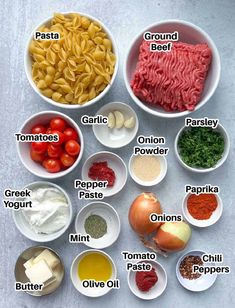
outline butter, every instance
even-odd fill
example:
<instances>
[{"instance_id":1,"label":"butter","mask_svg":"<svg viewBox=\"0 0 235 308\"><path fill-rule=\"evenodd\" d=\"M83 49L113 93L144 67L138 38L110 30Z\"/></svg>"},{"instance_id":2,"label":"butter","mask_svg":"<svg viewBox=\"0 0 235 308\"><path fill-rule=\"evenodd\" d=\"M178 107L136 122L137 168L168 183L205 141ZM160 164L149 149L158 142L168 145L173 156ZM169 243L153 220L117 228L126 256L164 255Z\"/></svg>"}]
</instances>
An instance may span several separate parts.
<instances>
[{"instance_id":1,"label":"butter","mask_svg":"<svg viewBox=\"0 0 235 308\"><path fill-rule=\"evenodd\" d=\"M60 260L52 253L47 249L46 249L42 251L37 257L33 259L33 263L35 264L42 260L46 261L46 262L51 269L53 270L60 262Z\"/></svg>"},{"instance_id":2,"label":"butter","mask_svg":"<svg viewBox=\"0 0 235 308\"><path fill-rule=\"evenodd\" d=\"M44 286L48 284L46 283L54 278L53 272L52 271L48 265L45 260L41 260L29 268L25 271L26 276L28 277L31 283L36 284L40 284L40 283L44 284Z\"/></svg>"},{"instance_id":3,"label":"butter","mask_svg":"<svg viewBox=\"0 0 235 308\"><path fill-rule=\"evenodd\" d=\"M30 259L23 264L23 265L25 268L26 269L27 269L33 266L34 262L33 264L34 258L32 258Z\"/></svg>"}]
</instances>

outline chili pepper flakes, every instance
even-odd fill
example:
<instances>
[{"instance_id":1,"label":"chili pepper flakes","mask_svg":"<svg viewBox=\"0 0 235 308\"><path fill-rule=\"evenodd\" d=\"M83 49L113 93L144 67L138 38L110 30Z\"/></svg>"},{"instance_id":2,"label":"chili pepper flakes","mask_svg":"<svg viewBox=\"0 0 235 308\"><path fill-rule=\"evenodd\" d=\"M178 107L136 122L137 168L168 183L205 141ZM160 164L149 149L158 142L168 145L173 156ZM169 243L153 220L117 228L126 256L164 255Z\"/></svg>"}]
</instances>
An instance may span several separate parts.
<instances>
[{"instance_id":1,"label":"chili pepper flakes","mask_svg":"<svg viewBox=\"0 0 235 308\"><path fill-rule=\"evenodd\" d=\"M182 277L191 280L197 279L202 275L199 273L193 273L193 266L196 265L203 266L203 262L199 256L195 256L191 255L190 256L186 256L181 262L179 268L180 273Z\"/></svg>"}]
</instances>

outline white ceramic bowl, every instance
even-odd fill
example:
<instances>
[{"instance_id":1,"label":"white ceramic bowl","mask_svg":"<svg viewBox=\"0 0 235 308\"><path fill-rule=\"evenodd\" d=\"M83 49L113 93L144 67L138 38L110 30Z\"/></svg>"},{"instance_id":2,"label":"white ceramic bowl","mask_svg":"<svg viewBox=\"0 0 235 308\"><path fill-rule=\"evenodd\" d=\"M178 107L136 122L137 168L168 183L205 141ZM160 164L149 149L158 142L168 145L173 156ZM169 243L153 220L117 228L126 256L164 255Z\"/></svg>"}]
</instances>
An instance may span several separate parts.
<instances>
[{"instance_id":1,"label":"white ceramic bowl","mask_svg":"<svg viewBox=\"0 0 235 308\"><path fill-rule=\"evenodd\" d=\"M182 210L184 218L192 225L196 226L197 227L207 227L212 225L216 223L220 218L222 214L223 208L223 204L221 199L219 195L217 194L215 194L217 201L217 207L209 219L203 220L198 220L193 218L189 212L187 206L187 201L189 197L191 194L189 193L185 195L182 206Z\"/></svg>"},{"instance_id":2,"label":"white ceramic bowl","mask_svg":"<svg viewBox=\"0 0 235 308\"><path fill-rule=\"evenodd\" d=\"M116 178L115 182L113 187L107 187L103 189L98 190L97 188L96 191L99 191L103 193L104 197L109 197L114 195L121 191L124 186L125 186L127 178L127 169L125 164L123 160L116 154L106 151L102 151L91 155L85 162L82 168L82 180L87 181L91 181L93 180L88 177L88 172L90 168L94 162L102 162L107 161L109 167L115 172Z\"/></svg>"},{"instance_id":3,"label":"white ceramic bowl","mask_svg":"<svg viewBox=\"0 0 235 308\"><path fill-rule=\"evenodd\" d=\"M31 129L37 124L49 124L50 120L55 117L60 117L64 119L73 129L75 129L79 136L80 140L80 152L76 160L73 165L65 170L55 173L49 173L41 164L36 162L31 159L30 154L30 142L17 142L17 148L18 154L23 164L30 172L39 177L48 179L52 179L61 177L71 172L77 166L81 159L83 154L84 146L84 142L82 133L76 122L66 115L62 113L55 111L43 111L33 115L28 119L24 123L20 129L19 133L27 134L31 133Z\"/></svg>"},{"instance_id":4,"label":"white ceramic bowl","mask_svg":"<svg viewBox=\"0 0 235 308\"><path fill-rule=\"evenodd\" d=\"M91 287L86 288L82 286L82 282L78 276L78 267L80 260L88 254L93 253L98 253L106 257L110 261L112 268L112 275L110 279L114 280L115 278L116 280L117 272L116 267L114 262L110 256L106 253L100 250L97 250L93 249L91 250L87 250L80 253L74 260L71 266L70 272L70 276L73 284L76 289L82 294L89 297L99 297L104 295L108 293L111 289L106 286L103 288L89 288Z\"/></svg>"},{"instance_id":5,"label":"white ceramic bowl","mask_svg":"<svg viewBox=\"0 0 235 308\"><path fill-rule=\"evenodd\" d=\"M138 178L133 171L133 167L132 166L134 158L135 160L136 155L133 154L130 158L128 168L129 166L129 171L130 175L135 182L140 185L143 186L149 187L152 186L159 184L165 177L167 172L167 160L165 156L156 156L160 159L161 169L160 173L158 177L152 181L144 181Z\"/></svg>"},{"instance_id":6,"label":"white ceramic bowl","mask_svg":"<svg viewBox=\"0 0 235 308\"><path fill-rule=\"evenodd\" d=\"M114 208L107 203L99 201L91 202L80 210L76 217L75 223L75 227L76 233L79 233L83 235L87 234L84 227L85 222L87 218L91 215L98 215L105 219L107 226L107 233L103 236L101 238L95 239L91 237L89 242L83 243L89 247L97 249L103 249L112 245L117 239L119 235L120 231L120 220L118 214Z\"/></svg>"},{"instance_id":7,"label":"white ceramic bowl","mask_svg":"<svg viewBox=\"0 0 235 308\"><path fill-rule=\"evenodd\" d=\"M163 293L166 288L167 284L167 275L165 270L161 264L155 261L151 260L151 261L142 260L136 263L143 263L141 262L150 263L155 270L158 277L158 280L154 286L147 292L143 292L139 290L136 284L135 280L136 272L131 270L128 272L128 276L127 278L129 287L133 294L142 299L146 300L150 300L154 299L158 297Z\"/></svg>"},{"instance_id":8,"label":"white ceramic bowl","mask_svg":"<svg viewBox=\"0 0 235 308\"><path fill-rule=\"evenodd\" d=\"M191 291L198 292L206 290L211 287L214 283L217 277L217 273L211 274L203 274L197 279L190 280L182 277L179 270L180 264L186 256L197 256L202 257L202 255L206 253L200 250L193 250L186 253L180 257L176 265L176 275L178 280L183 287ZM206 263L206 266L215 266L215 263Z\"/></svg>"},{"instance_id":9,"label":"white ceramic bowl","mask_svg":"<svg viewBox=\"0 0 235 308\"><path fill-rule=\"evenodd\" d=\"M153 115L166 118L174 118L188 115L192 112L188 111L178 112L180 111L168 112L160 107L151 107L150 105L146 104L136 97L131 88L130 83L136 67L138 61L140 43L143 41L143 35L146 31L167 33L177 31L179 32L179 41L192 44L207 43L212 52L212 62L207 76L203 93L200 102L196 105L195 110L197 110L203 106L209 100L216 90L220 77L220 73L221 69L219 53L214 43L208 34L200 28L192 23L181 20L165 20L153 24L144 29L135 37L130 45L125 61L124 68L124 78L127 89L131 97L140 108Z\"/></svg>"},{"instance_id":10,"label":"white ceramic bowl","mask_svg":"<svg viewBox=\"0 0 235 308\"><path fill-rule=\"evenodd\" d=\"M117 110L123 113L125 120L133 116L135 120L135 126L131 129L123 127L120 129L115 128L111 129L106 125L93 125L93 131L95 136L99 142L105 146L112 148L120 148L130 143L135 137L137 133L139 125L138 118L135 112L129 105L119 102L113 102L104 105L95 115L99 115L108 116L109 113Z\"/></svg>"},{"instance_id":11,"label":"white ceramic bowl","mask_svg":"<svg viewBox=\"0 0 235 308\"><path fill-rule=\"evenodd\" d=\"M14 210L13 213L13 218L16 226L21 233L26 237L31 240L38 242L47 242L52 241L58 238L64 234L68 228L71 223L73 216L72 205L69 197L67 193L59 186L53 183L44 181L37 181L39 182L35 182L31 183L24 187L24 189L28 188L26 189L32 190L37 188L46 187L44 188L50 187L58 189L62 193L63 193L67 200L69 207L69 218L65 226L61 229L53 233L49 234L38 234L31 229L23 214L22 210ZM24 198L17 198L17 200L24 200Z\"/></svg>"},{"instance_id":12,"label":"white ceramic bowl","mask_svg":"<svg viewBox=\"0 0 235 308\"><path fill-rule=\"evenodd\" d=\"M29 53L29 46L34 36L35 31L39 28L44 25L49 25L52 18L52 15L44 20L38 25L35 28L32 32L28 40L26 47L24 58L24 65L26 74L29 82L32 87L37 94L45 101L54 106L63 108L68 109L77 109L89 106L101 100L104 96L110 89L114 82L118 69L118 52L116 43L113 36L107 27L99 20L90 15L78 12L65 12L64 15L68 15L72 13L77 13L99 23L107 34L108 38L112 41L113 52L116 57L116 62L114 72L111 79L110 83L106 87L98 96L93 99L82 105L74 104L74 105L58 103L51 99L41 94L41 93L34 82L32 78L32 61L31 57Z\"/></svg>"},{"instance_id":13,"label":"white ceramic bowl","mask_svg":"<svg viewBox=\"0 0 235 308\"><path fill-rule=\"evenodd\" d=\"M227 132L224 127L220 124L218 124L218 126L214 130L220 132L224 139L224 152L222 158L218 161L214 167L210 168L196 168L188 166L181 158L180 153L179 155L178 141L180 137L184 130L187 130L191 128L189 127L185 127L185 126L181 128L176 136L174 146L176 156L181 165L188 170L198 173L205 173L213 171L220 167L226 160L228 156L230 148L230 140Z\"/></svg>"}]
</instances>

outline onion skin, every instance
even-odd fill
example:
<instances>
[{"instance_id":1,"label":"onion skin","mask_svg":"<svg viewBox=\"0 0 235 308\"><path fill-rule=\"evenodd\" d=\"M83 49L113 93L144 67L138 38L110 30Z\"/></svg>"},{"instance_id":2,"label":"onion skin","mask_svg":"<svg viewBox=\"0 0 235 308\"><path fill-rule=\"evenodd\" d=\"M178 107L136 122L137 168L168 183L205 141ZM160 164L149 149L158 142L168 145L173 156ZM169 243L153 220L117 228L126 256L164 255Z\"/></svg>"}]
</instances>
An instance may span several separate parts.
<instances>
[{"instance_id":1,"label":"onion skin","mask_svg":"<svg viewBox=\"0 0 235 308\"><path fill-rule=\"evenodd\" d=\"M165 251L172 252L183 250L186 246L191 236L191 230L188 224L182 221L183 222L167 222L162 225L161 226L158 230L157 233L153 239L156 243L159 248Z\"/></svg>"},{"instance_id":2,"label":"onion skin","mask_svg":"<svg viewBox=\"0 0 235 308\"><path fill-rule=\"evenodd\" d=\"M133 230L137 233L142 236L147 235L151 233L156 230L160 227L161 223L155 223L150 221L150 217L151 213L162 214L161 204L160 203L157 198L155 194L149 192L145 192L137 196L137 197L133 202L130 208L129 213L129 222Z\"/></svg>"}]
</instances>

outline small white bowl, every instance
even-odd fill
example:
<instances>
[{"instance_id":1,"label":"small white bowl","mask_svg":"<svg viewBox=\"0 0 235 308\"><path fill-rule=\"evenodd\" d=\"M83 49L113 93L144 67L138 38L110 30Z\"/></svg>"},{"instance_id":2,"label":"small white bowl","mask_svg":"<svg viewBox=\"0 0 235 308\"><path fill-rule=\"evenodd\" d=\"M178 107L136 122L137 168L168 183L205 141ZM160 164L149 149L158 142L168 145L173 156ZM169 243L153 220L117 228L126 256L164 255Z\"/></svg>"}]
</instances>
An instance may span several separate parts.
<instances>
[{"instance_id":1,"label":"small white bowl","mask_svg":"<svg viewBox=\"0 0 235 308\"><path fill-rule=\"evenodd\" d=\"M49 124L50 120L55 117L60 117L64 119L73 129L75 129L79 136L80 142L80 152L76 160L72 166L62 171L55 173L49 173L41 164L36 162L31 159L30 154L30 142L17 142L17 150L21 161L27 170L28 169L31 173L37 176L43 178L49 179L53 179L58 178L64 176L73 171L80 161L82 157L84 148L84 142L82 133L75 121L66 115L62 113L55 111L43 111L33 115L28 119L24 123L20 129L19 133L27 134L31 134L31 129L37 124Z\"/></svg>"},{"instance_id":2,"label":"small white bowl","mask_svg":"<svg viewBox=\"0 0 235 308\"><path fill-rule=\"evenodd\" d=\"M106 253L100 250L90 249L92 250L87 250L80 253L74 260L71 266L70 272L70 276L73 284L76 289L82 294L89 297L99 297L104 295L108 293L111 289L106 286L103 288L89 288L91 287L86 288L82 286L82 283L78 275L78 267L79 263L83 257L84 257L88 254L93 253L98 253L106 257L110 261L112 268L112 275L110 279L114 280L117 276L117 272L115 264L111 257Z\"/></svg>"},{"instance_id":3,"label":"small white bowl","mask_svg":"<svg viewBox=\"0 0 235 308\"><path fill-rule=\"evenodd\" d=\"M109 167L115 172L116 178L115 182L113 187L107 187L103 189L98 190L97 188L96 191L99 191L103 193L104 197L109 197L114 195L121 191L124 186L125 186L127 178L127 169L125 164L123 160L116 154L106 151L102 151L91 155L85 162L82 168L82 180L87 181L91 181L93 180L88 177L88 172L93 163L98 162L102 162L107 161Z\"/></svg>"},{"instance_id":4,"label":"small white bowl","mask_svg":"<svg viewBox=\"0 0 235 308\"><path fill-rule=\"evenodd\" d=\"M223 210L223 204L221 199L219 195L217 194L215 194L217 201L217 207L209 219L203 220L198 220L193 218L190 214L187 207L187 201L189 197L191 194L189 193L185 195L182 206L182 210L184 218L192 225L196 226L197 227L207 227L212 225L216 223L220 218L222 214Z\"/></svg>"},{"instance_id":5,"label":"small white bowl","mask_svg":"<svg viewBox=\"0 0 235 308\"><path fill-rule=\"evenodd\" d=\"M97 249L103 249L112 245L117 239L120 233L120 220L118 214L114 208L107 203L99 201L95 201L90 203L84 207L80 210L76 217L75 224L75 228L76 232L83 235L87 234L84 227L85 221L90 215L98 215L105 219L107 226L107 233L103 236L101 238L95 239L91 237L89 242L85 242L84 244L89 247Z\"/></svg>"},{"instance_id":6,"label":"small white bowl","mask_svg":"<svg viewBox=\"0 0 235 308\"><path fill-rule=\"evenodd\" d=\"M212 61L206 78L204 90L200 102L196 105L195 110L197 110L207 103L214 93L218 85L221 69L219 53L213 41L207 33L197 26L189 22L181 20L164 20L153 24L144 29L135 37L130 45L124 64L124 78L127 89L130 95L137 105L145 111L153 115L166 118L175 118L192 114L188 111L178 112L180 111L168 112L160 107L153 107L148 104L146 104L136 97L130 85L131 80L135 70L139 55L139 48L143 40L143 34L147 31L155 33L167 33L177 31L179 32L179 41L191 44L207 43L212 52Z\"/></svg>"},{"instance_id":7,"label":"small white bowl","mask_svg":"<svg viewBox=\"0 0 235 308\"><path fill-rule=\"evenodd\" d=\"M69 197L67 193L59 186L53 183L44 181L37 181L39 182L35 182L31 183L24 187L24 189L28 188L26 189L32 190L38 188L45 187L50 187L58 189L62 193L63 193L67 200L69 207L69 218L65 226L61 229L53 233L49 234L38 234L31 229L22 212L22 210L14 210L13 213L13 217L15 224L17 228L24 236L33 241L40 242L47 242L52 241L58 238L64 234L70 225L73 217L72 205ZM17 198L17 200L24 200L24 198Z\"/></svg>"},{"instance_id":8,"label":"small white bowl","mask_svg":"<svg viewBox=\"0 0 235 308\"><path fill-rule=\"evenodd\" d=\"M179 272L180 264L186 256L192 256L190 255L202 257L202 255L207 253L200 250L193 250L186 253L180 257L176 265L176 275L178 280L183 287L189 290L194 292L198 292L206 290L211 287L214 283L217 277L217 273L211 274L202 274L198 279L194 279L190 280L182 277L180 271ZM215 263L208 263L210 262L206 263L207 266L215 266Z\"/></svg>"},{"instance_id":9,"label":"small white bowl","mask_svg":"<svg viewBox=\"0 0 235 308\"><path fill-rule=\"evenodd\" d=\"M123 127L120 129L114 128L112 129L107 126L109 125L93 125L93 131L95 136L100 143L107 147L114 148L120 148L130 143L135 137L138 131L139 124L137 115L133 109L129 105L119 102L113 102L104 105L95 115L102 115L108 117L108 114L117 110L123 113L125 120L133 116L135 120L135 126L131 129Z\"/></svg>"},{"instance_id":10,"label":"small white bowl","mask_svg":"<svg viewBox=\"0 0 235 308\"><path fill-rule=\"evenodd\" d=\"M99 20L90 15L78 12L65 12L64 15L68 15L72 13L77 13L99 23L107 34L107 37L111 40L113 49L113 53L115 54L116 58L116 62L113 75L110 82L102 92L97 96L93 99L82 105L76 104L72 105L59 103L43 95L39 90L34 82L32 78L32 64L33 62L29 52L29 46L34 36L35 31L37 31L41 26L46 25L50 25L51 20L52 16L45 19L38 25L34 29L31 34L28 40L25 51L24 60L24 66L27 77L29 82L31 86L38 95L45 101L50 104L54 106L59 107L66 109L77 109L86 107L96 103L101 100L104 96L110 89L114 82L118 69L118 52L116 43L113 36L107 27Z\"/></svg>"},{"instance_id":11,"label":"small white bowl","mask_svg":"<svg viewBox=\"0 0 235 308\"><path fill-rule=\"evenodd\" d=\"M218 126L213 130L220 132L224 139L224 152L222 158L218 161L214 167L210 168L196 168L188 166L181 158L180 153L179 155L178 141L180 137L184 130L187 130L191 128L192 127L187 127L185 126L181 128L176 136L174 146L176 156L181 165L188 170L198 173L205 173L213 171L220 167L226 160L228 156L230 148L230 140L227 132L224 127L220 124L218 124Z\"/></svg>"},{"instance_id":12,"label":"small white bowl","mask_svg":"<svg viewBox=\"0 0 235 308\"><path fill-rule=\"evenodd\" d=\"M142 299L146 300L150 300L154 299L158 297L163 293L166 288L167 284L167 275L165 270L161 264L155 261L151 260L151 261L142 260L136 263L143 263L141 262L150 263L155 270L158 277L158 280L154 286L147 292L143 292L139 290L136 284L135 278L136 274L136 272L131 270L128 272L128 276L127 278L129 287L133 294Z\"/></svg>"},{"instance_id":13,"label":"small white bowl","mask_svg":"<svg viewBox=\"0 0 235 308\"><path fill-rule=\"evenodd\" d=\"M130 175L135 182L140 185L143 186L149 187L152 186L159 184L165 177L167 172L167 160L165 156L157 156L160 160L161 165L161 169L160 173L158 177L152 181L144 181L138 178L134 173L132 169L132 165L133 161L136 156L136 155L133 154L130 158L128 168L129 166L129 171Z\"/></svg>"}]
</instances>

